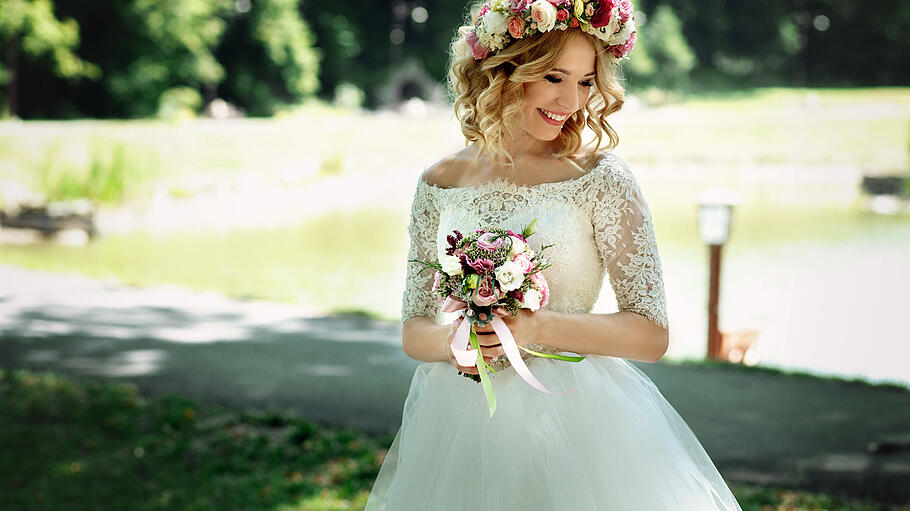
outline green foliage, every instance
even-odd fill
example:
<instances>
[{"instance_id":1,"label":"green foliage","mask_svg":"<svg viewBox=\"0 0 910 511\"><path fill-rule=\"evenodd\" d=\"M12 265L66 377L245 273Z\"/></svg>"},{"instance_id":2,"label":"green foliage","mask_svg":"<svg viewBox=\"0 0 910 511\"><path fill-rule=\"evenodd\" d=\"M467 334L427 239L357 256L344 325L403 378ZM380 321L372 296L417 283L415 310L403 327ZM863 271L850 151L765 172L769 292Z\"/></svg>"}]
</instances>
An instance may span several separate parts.
<instances>
[{"instance_id":1,"label":"green foliage","mask_svg":"<svg viewBox=\"0 0 910 511\"><path fill-rule=\"evenodd\" d=\"M75 52L80 42L78 22L71 18L60 20L55 16L53 3L49 0L4 0L0 9L0 36L6 55L12 61L5 61L0 68L0 83L8 84L12 80L10 87L17 88L16 79L17 69L15 69L18 53L31 60L42 62L39 58L45 56L50 57L44 60L53 74L62 78L73 80L85 77L94 79L100 77L101 71L97 66L80 58ZM5 115L9 115L15 106L10 104L11 98L7 95L6 100Z\"/></svg>"},{"instance_id":2,"label":"green foliage","mask_svg":"<svg viewBox=\"0 0 910 511\"><path fill-rule=\"evenodd\" d=\"M166 120L176 120L187 119L195 117L195 113L202 107L203 99L197 90L189 87L176 87L163 93L159 101L158 118Z\"/></svg>"},{"instance_id":3,"label":"green foliage","mask_svg":"<svg viewBox=\"0 0 910 511\"><path fill-rule=\"evenodd\" d=\"M298 12L299 0L264 0L252 2L247 13L233 0L131 0L86 3L80 0L53 0L53 11L78 21L84 35L79 55L105 71L99 83L77 86L58 79L41 69L29 69L20 99L22 116L27 118L89 115L95 117L153 117L176 100L171 93L166 99L161 96L174 89L192 88L205 100L193 109L197 112L204 102L221 96L254 115L271 115L288 104L296 104L318 90L318 53L314 48L314 37ZM178 101L185 117L188 102ZM50 0L37 0L50 5Z\"/></svg>"},{"instance_id":4,"label":"green foliage","mask_svg":"<svg viewBox=\"0 0 910 511\"><path fill-rule=\"evenodd\" d=\"M219 95L240 106L250 114L258 116L272 115L287 105L297 103L314 93L319 88L318 77L319 55L313 47L314 38L307 24L301 17L297 7L297 0L263 0L252 3L249 11L235 15L218 51L219 58L227 70L227 78L219 89Z\"/></svg>"},{"instance_id":5,"label":"green foliage","mask_svg":"<svg viewBox=\"0 0 910 511\"><path fill-rule=\"evenodd\" d=\"M53 373L0 369L0 476L0 508L12 510L39 509L93 510L98 509L156 510L161 509L275 509L281 511L351 511L363 509L371 487L394 437L390 434L375 436L355 431L331 429L277 411L247 412L199 403L174 394L154 399L143 395L135 385L61 376ZM732 485L732 490L744 511L784 510L793 511L907 511L908 506L895 506L782 488Z\"/></svg>"},{"instance_id":6,"label":"green foliage","mask_svg":"<svg viewBox=\"0 0 910 511\"><path fill-rule=\"evenodd\" d=\"M61 152L58 146L53 146L46 152L42 164L35 169L34 176L37 186L50 201L86 198L99 203L113 203L120 202L138 192L141 184L156 175L156 155L146 150L141 150L123 142L104 142L96 140L90 143L88 161L72 160L69 155Z\"/></svg>"},{"instance_id":7,"label":"green foliage","mask_svg":"<svg viewBox=\"0 0 910 511\"><path fill-rule=\"evenodd\" d=\"M0 509L139 509L272 509L295 510L362 509L392 436L370 436L354 431L328 429L280 412L244 412L203 405L174 394L152 400L142 396L134 385L68 378L49 373L0 370L0 476Z\"/></svg>"},{"instance_id":8,"label":"green foliage","mask_svg":"<svg viewBox=\"0 0 910 511\"><path fill-rule=\"evenodd\" d=\"M639 29L639 35L628 65L632 75L632 85L637 88L648 86L670 89L681 89L687 85L689 74L696 64L695 55L689 46L683 33L681 23L671 7L667 5L659 5L652 16L643 17L648 21Z\"/></svg>"},{"instance_id":9,"label":"green foliage","mask_svg":"<svg viewBox=\"0 0 910 511\"><path fill-rule=\"evenodd\" d=\"M0 14L0 35L6 44L11 44L21 49L24 54L31 57L50 56L56 75L66 78L97 77L101 74L98 67L79 58L74 52L80 41L78 22L71 18L60 20L56 18L51 0L4 0Z\"/></svg>"},{"instance_id":10,"label":"green foliage","mask_svg":"<svg viewBox=\"0 0 910 511\"><path fill-rule=\"evenodd\" d=\"M133 116L148 117L158 113L162 94L176 87L213 88L224 78L225 71L213 53L227 25L221 16L234 3L226 0L133 0L115 11L129 30L117 38L131 40L124 49L130 57L114 62L109 62L105 86L122 110Z\"/></svg>"}]
</instances>

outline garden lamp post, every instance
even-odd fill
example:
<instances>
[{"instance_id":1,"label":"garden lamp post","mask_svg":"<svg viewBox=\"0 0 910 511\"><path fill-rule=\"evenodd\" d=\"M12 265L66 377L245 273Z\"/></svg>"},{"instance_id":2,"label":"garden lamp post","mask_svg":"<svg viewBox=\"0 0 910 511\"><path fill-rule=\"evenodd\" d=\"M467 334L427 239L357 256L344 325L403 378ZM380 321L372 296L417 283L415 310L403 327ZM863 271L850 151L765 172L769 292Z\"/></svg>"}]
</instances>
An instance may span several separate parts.
<instances>
[{"instance_id":1,"label":"garden lamp post","mask_svg":"<svg viewBox=\"0 0 910 511\"><path fill-rule=\"evenodd\" d=\"M700 236L703 242L709 245L710 257L707 344L707 358L713 360L721 360L721 341L718 326L718 312L721 260L721 250L729 235L734 207L739 201L735 193L724 190L711 190L700 194L698 202L698 220Z\"/></svg>"}]
</instances>

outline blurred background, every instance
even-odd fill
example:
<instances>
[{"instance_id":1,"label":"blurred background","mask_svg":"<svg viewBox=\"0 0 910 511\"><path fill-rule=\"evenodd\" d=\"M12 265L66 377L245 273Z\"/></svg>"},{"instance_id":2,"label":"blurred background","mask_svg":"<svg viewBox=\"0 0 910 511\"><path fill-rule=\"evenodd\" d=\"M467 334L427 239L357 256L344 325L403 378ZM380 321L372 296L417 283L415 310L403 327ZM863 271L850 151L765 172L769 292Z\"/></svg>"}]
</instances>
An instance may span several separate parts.
<instances>
[{"instance_id":1,"label":"blurred background","mask_svg":"<svg viewBox=\"0 0 910 511\"><path fill-rule=\"evenodd\" d=\"M224 316L176 317L177 313L224 303L266 303L258 326L296 315L367 319L391 343L383 356L408 366L394 345L404 276L409 208L417 177L427 166L464 145L445 90L447 47L466 9L461 2L436 0L348 1L274 0L0 0L0 76L3 119L0 124L0 338L6 365L112 376L148 376L165 364L157 350L136 350L128 357L89 364L91 345L68 363L58 346L35 347L36 339L154 337L184 344L246 338L257 331ZM611 119L621 138L615 152L629 162L651 206L665 274L672 337L666 361L701 361L707 352L708 248L699 235L698 206L702 191L721 188L736 195L729 238L724 246L718 315L725 359L750 365L910 387L910 335L905 320L910 300L910 4L904 1L774 0L759 3L712 0L636 1L638 44L622 69L627 105ZM90 301L95 310L134 305L131 319L88 314ZM315 378L350 375L343 367L321 364L309 373ZM595 312L616 310L608 283ZM147 295L101 305L129 290ZM407 380L397 381L396 400L407 394ZM171 306L166 319L152 314Z\"/></svg>"}]
</instances>

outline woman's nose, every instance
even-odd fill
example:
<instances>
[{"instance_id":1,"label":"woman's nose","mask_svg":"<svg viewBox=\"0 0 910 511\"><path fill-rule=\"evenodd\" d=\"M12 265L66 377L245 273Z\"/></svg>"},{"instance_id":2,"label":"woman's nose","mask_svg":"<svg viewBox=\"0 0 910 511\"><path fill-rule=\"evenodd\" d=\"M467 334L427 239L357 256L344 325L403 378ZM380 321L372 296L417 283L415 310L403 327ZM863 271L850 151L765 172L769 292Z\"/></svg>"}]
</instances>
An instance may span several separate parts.
<instances>
[{"instance_id":1,"label":"woman's nose","mask_svg":"<svg viewBox=\"0 0 910 511\"><path fill-rule=\"evenodd\" d=\"M568 86L560 90L560 94L557 100L557 104L564 108L566 112L573 113L577 110L580 101L579 92L573 87L568 87Z\"/></svg>"}]
</instances>

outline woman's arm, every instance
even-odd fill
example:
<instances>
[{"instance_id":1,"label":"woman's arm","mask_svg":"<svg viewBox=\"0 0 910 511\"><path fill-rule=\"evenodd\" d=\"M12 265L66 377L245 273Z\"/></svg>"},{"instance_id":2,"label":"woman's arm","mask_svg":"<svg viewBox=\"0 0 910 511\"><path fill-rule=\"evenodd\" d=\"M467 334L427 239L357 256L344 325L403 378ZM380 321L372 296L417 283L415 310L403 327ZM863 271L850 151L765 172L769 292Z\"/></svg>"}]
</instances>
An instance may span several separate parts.
<instances>
[{"instance_id":1,"label":"woman's arm","mask_svg":"<svg viewBox=\"0 0 910 511\"><path fill-rule=\"evenodd\" d=\"M452 333L452 327L448 325L439 325L431 318L424 316L416 316L407 320L402 326L402 347L405 354L415 360L426 362L449 362L448 347Z\"/></svg>"},{"instance_id":2,"label":"woman's arm","mask_svg":"<svg viewBox=\"0 0 910 511\"><path fill-rule=\"evenodd\" d=\"M535 313L538 325L537 342L552 345L564 350L576 353L619 357L647 362L655 362L661 358L668 348L668 329L661 326L641 315L630 311L622 311L607 314L585 313L569 314L543 309Z\"/></svg>"}]
</instances>

